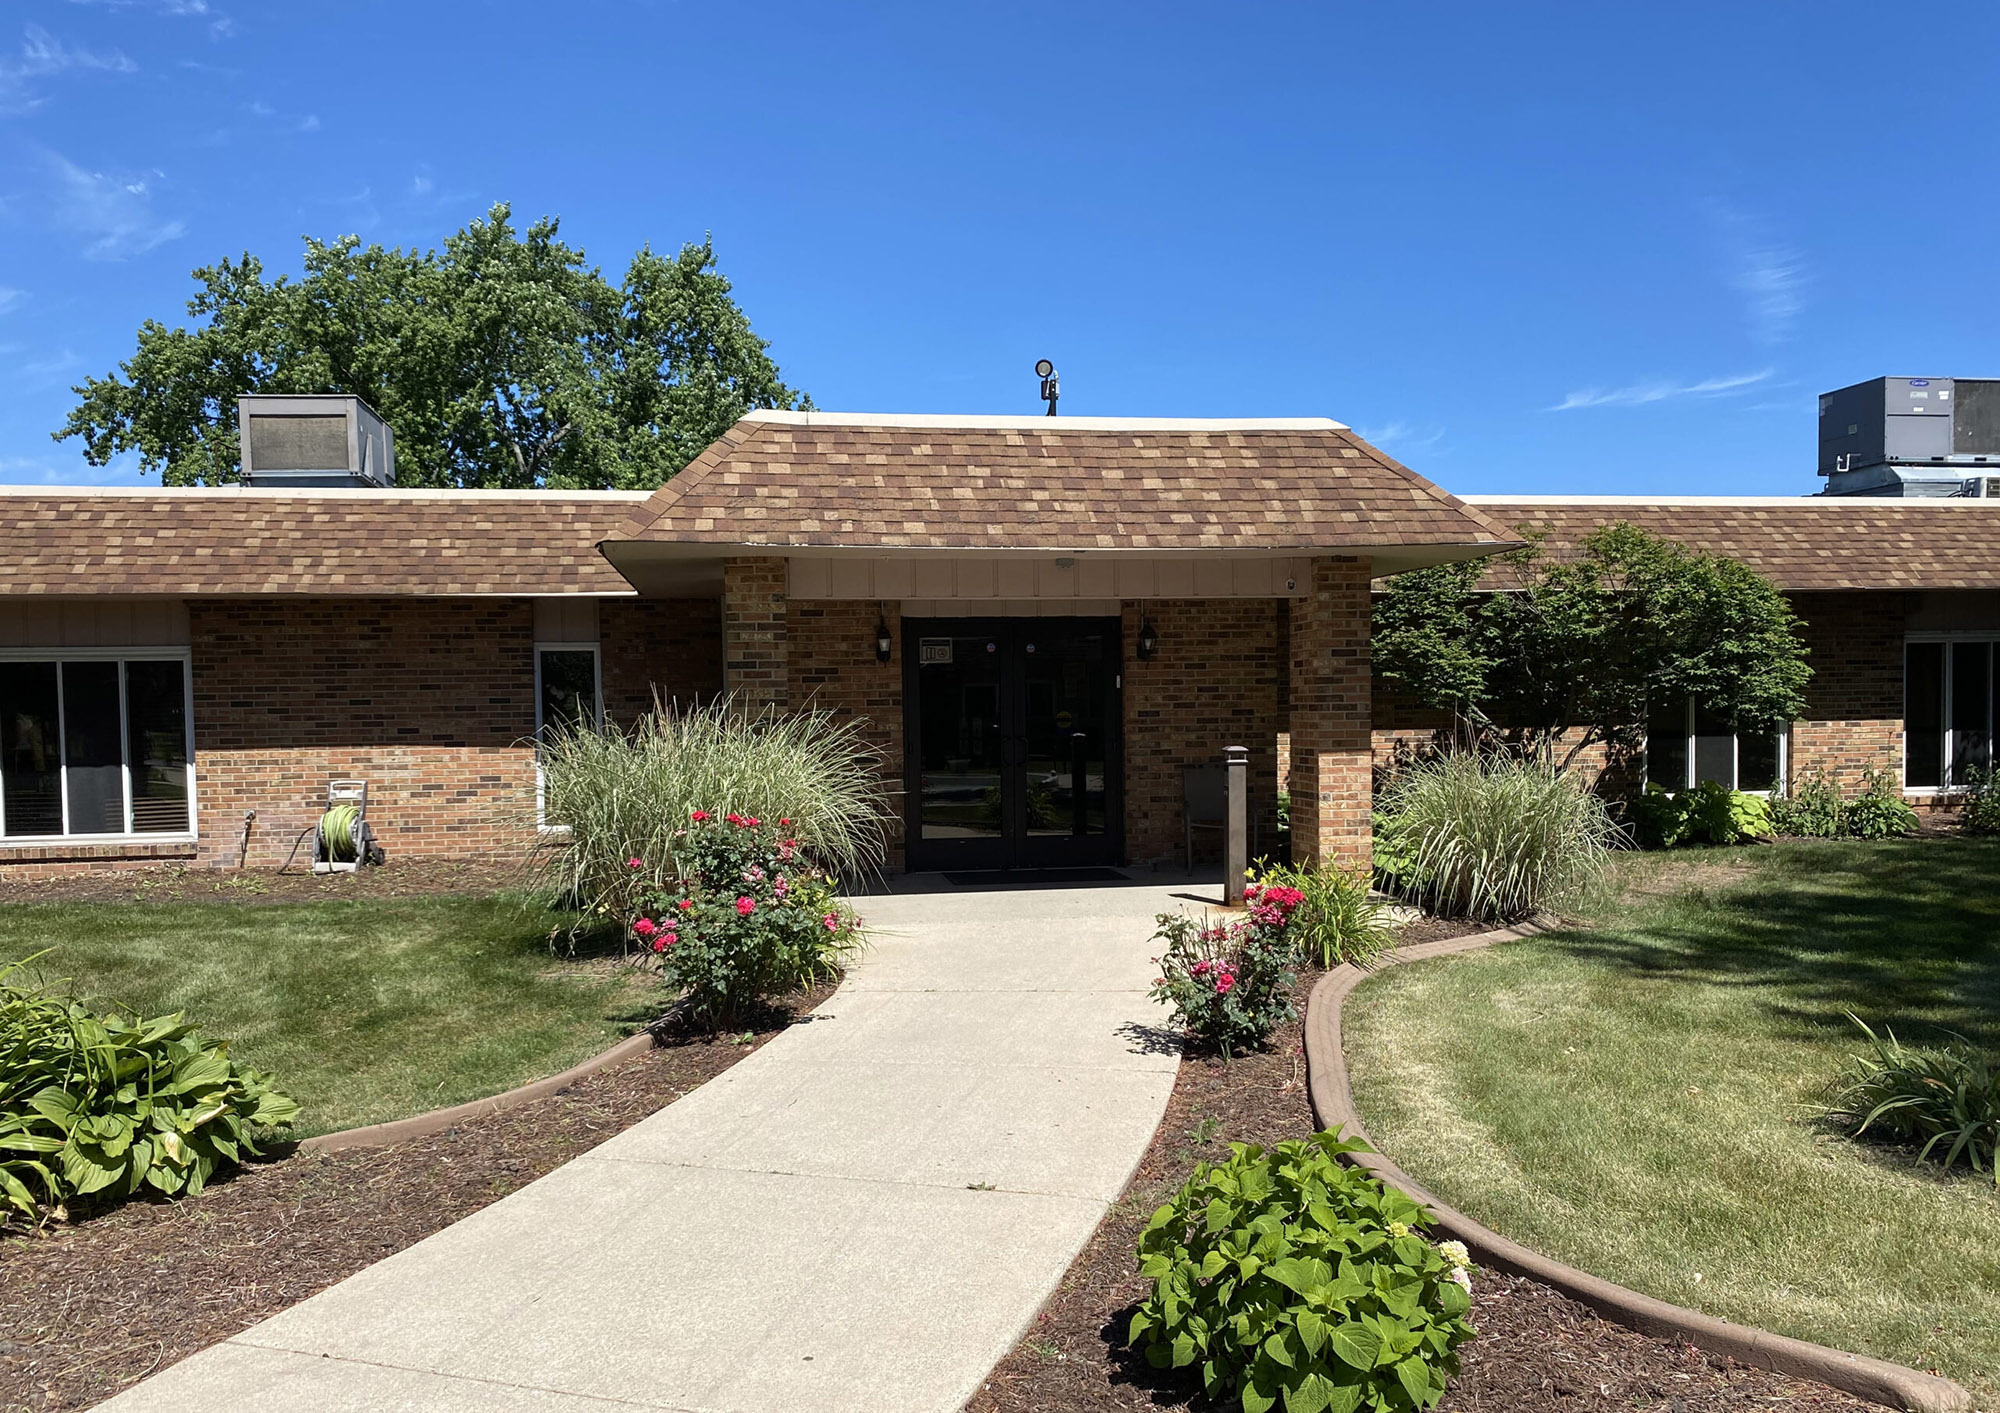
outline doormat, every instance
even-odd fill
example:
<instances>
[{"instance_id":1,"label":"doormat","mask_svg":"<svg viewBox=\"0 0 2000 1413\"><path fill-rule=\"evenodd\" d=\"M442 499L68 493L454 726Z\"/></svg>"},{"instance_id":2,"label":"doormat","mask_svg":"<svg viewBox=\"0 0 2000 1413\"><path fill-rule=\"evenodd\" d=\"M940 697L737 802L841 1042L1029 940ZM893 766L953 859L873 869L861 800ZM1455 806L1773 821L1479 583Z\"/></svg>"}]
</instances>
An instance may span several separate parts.
<instances>
[{"instance_id":1,"label":"doormat","mask_svg":"<svg viewBox=\"0 0 2000 1413\"><path fill-rule=\"evenodd\" d=\"M956 886L984 887L1001 886L1043 886L1079 883L1130 881L1129 876L1118 870L1106 867L1078 867L1004 870L946 871L942 877Z\"/></svg>"}]
</instances>

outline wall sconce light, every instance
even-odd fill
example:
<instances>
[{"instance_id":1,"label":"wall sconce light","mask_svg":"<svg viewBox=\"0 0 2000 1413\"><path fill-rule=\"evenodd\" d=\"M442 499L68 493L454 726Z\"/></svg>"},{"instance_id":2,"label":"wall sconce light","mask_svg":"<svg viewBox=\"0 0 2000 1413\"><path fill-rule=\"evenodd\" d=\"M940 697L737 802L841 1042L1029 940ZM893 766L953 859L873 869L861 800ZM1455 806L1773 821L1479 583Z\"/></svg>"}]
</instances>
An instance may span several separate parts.
<instances>
[{"instance_id":1,"label":"wall sconce light","mask_svg":"<svg viewBox=\"0 0 2000 1413\"><path fill-rule=\"evenodd\" d=\"M1158 646L1158 634L1150 618L1142 614L1142 622L1136 639L1136 655L1140 661L1149 661L1155 656Z\"/></svg>"},{"instance_id":2,"label":"wall sconce light","mask_svg":"<svg viewBox=\"0 0 2000 1413\"><path fill-rule=\"evenodd\" d=\"M891 661L892 643L890 631L885 617L879 616L875 636L876 660L882 664Z\"/></svg>"}]
</instances>

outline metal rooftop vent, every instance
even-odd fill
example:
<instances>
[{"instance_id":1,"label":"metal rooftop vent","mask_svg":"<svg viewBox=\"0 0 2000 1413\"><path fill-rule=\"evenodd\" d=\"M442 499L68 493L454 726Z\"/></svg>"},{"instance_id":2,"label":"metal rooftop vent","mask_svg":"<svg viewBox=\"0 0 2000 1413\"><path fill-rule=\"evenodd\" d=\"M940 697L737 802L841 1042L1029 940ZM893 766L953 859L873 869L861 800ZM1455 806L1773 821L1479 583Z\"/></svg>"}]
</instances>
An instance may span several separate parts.
<instances>
[{"instance_id":1,"label":"metal rooftop vent","mask_svg":"<svg viewBox=\"0 0 2000 1413\"><path fill-rule=\"evenodd\" d=\"M2000 380L1932 377L1879 378L1824 394L1820 399L1818 473L1828 479L1827 493L1899 496L1959 496L1967 476L1976 476L1990 465L2000 471Z\"/></svg>"},{"instance_id":2,"label":"metal rooftop vent","mask_svg":"<svg viewBox=\"0 0 2000 1413\"><path fill-rule=\"evenodd\" d=\"M242 479L247 485L292 488L350 487L377 488L394 485L394 437L388 425L358 397L343 395L245 395L237 399Z\"/></svg>"}]
</instances>

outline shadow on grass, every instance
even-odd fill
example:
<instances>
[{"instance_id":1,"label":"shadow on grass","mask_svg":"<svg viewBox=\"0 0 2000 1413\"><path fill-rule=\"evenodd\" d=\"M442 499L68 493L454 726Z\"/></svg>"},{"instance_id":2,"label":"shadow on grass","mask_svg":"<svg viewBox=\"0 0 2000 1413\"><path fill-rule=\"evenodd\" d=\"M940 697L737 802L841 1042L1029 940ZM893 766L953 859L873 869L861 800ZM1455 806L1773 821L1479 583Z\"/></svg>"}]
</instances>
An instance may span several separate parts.
<instances>
[{"instance_id":1,"label":"shadow on grass","mask_svg":"<svg viewBox=\"0 0 2000 1413\"><path fill-rule=\"evenodd\" d=\"M1851 1031L1847 1011L1914 1041L1952 1031L1987 1049L2000 1048L2000 840L1916 839L1875 842L1796 843L1731 856L1752 865L1726 884L1671 888L1673 863L1665 863L1664 889L1635 893L1601 908L1594 920L1546 934L1546 943L1571 954L1646 975L1758 990L1769 1015L1800 1032ZM1688 853L1692 865L1710 851Z\"/></svg>"}]
</instances>

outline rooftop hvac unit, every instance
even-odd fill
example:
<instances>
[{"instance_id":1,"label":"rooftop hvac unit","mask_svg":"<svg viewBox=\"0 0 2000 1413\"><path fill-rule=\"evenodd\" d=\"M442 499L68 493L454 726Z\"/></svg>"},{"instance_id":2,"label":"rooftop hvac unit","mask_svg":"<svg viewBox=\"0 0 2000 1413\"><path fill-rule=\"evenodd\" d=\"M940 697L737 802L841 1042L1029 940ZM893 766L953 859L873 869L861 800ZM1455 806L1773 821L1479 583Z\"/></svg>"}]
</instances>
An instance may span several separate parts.
<instances>
[{"instance_id":1,"label":"rooftop hvac unit","mask_svg":"<svg viewBox=\"0 0 2000 1413\"><path fill-rule=\"evenodd\" d=\"M1966 498L1983 498L2000 499L2000 476L1982 476L1967 479L1963 481L1959 496Z\"/></svg>"},{"instance_id":2,"label":"rooftop hvac unit","mask_svg":"<svg viewBox=\"0 0 2000 1413\"><path fill-rule=\"evenodd\" d=\"M245 395L237 399L242 479L248 485L290 488L354 487L379 488L394 485L394 436L386 423L359 397L343 395Z\"/></svg>"}]
</instances>

